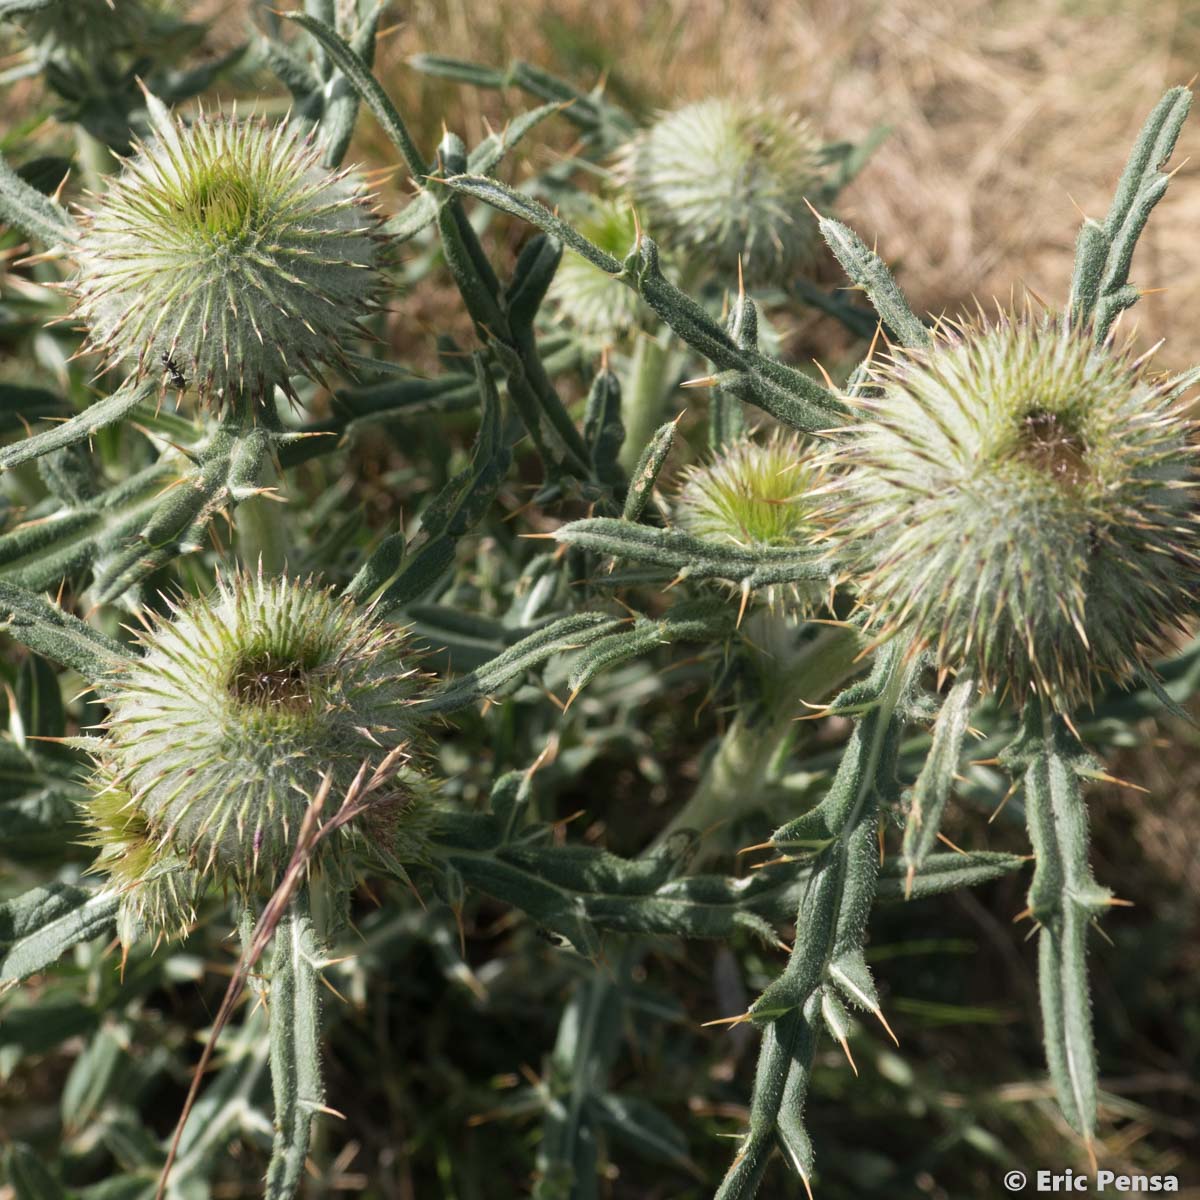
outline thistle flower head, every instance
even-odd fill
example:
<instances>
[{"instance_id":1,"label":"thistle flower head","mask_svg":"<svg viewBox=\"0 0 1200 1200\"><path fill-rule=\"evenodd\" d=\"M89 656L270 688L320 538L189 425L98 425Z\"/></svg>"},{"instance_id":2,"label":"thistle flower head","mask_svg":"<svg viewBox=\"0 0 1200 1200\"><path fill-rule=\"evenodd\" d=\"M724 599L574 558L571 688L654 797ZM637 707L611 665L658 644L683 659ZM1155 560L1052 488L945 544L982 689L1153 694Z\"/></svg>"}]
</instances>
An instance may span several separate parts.
<instances>
[{"instance_id":1,"label":"thistle flower head","mask_svg":"<svg viewBox=\"0 0 1200 1200\"><path fill-rule=\"evenodd\" d=\"M321 842L321 864L334 870L349 862L355 851L369 849L401 860L416 855L422 823L415 813L427 792L414 762L422 739L417 707L424 684L404 632L374 621L348 601L303 580L239 576L222 583L213 597L185 601L141 637L143 654L112 680L109 716L97 755L99 788L92 821L102 842L128 844L117 855L124 875L142 877L144 861L180 860L202 876L231 879L244 888L271 886L291 857L305 812L328 775L332 797L345 794L362 766L385 777L366 813Z\"/></svg>"},{"instance_id":2,"label":"thistle flower head","mask_svg":"<svg viewBox=\"0 0 1200 1200\"><path fill-rule=\"evenodd\" d=\"M673 508L675 523L684 531L702 539L745 548L794 547L810 544L817 535L816 514L821 505L816 495L821 475L816 454L798 434L777 429L763 441L745 437L723 447L709 461L686 468ZM820 599L821 589L816 583L801 590L792 584L792 598L801 608L809 608Z\"/></svg>"},{"instance_id":3,"label":"thistle flower head","mask_svg":"<svg viewBox=\"0 0 1200 1200\"><path fill-rule=\"evenodd\" d=\"M942 327L929 351L903 351L874 370L879 393L869 404L867 418L841 435L831 458L842 485L830 537L877 624L886 634L906 629L934 652L939 667L971 670L986 684L1022 697L1033 688L1061 709L1088 698L1099 682L1127 677L1189 609L1200 574L1200 530L1191 495L1198 477L1190 423L1181 413L1166 382L1151 377L1127 348L1095 347L1085 331L1062 332L1051 320L1005 319L989 327Z\"/></svg>"},{"instance_id":4,"label":"thistle flower head","mask_svg":"<svg viewBox=\"0 0 1200 1200\"><path fill-rule=\"evenodd\" d=\"M194 387L202 403L218 405L265 398L277 387L294 396L289 379L294 373L320 377L320 365L344 363L344 344L359 333L358 320L374 306L379 287L377 222L358 183L345 173L330 174L319 165L319 149L289 126L207 114L186 126L151 95L146 98L155 136L137 145L120 173L81 215L81 231L73 251L78 268L69 285L75 300L75 314L88 329L90 347L145 374L157 371L166 385Z\"/></svg>"},{"instance_id":5,"label":"thistle flower head","mask_svg":"<svg viewBox=\"0 0 1200 1200\"><path fill-rule=\"evenodd\" d=\"M634 291L572 251L566 250L547 294L560 316L584 336L603 344L610 344L619 340L635 326L646 312L645 305ZM633 210L626 199L590 199L586 209L572 222L582 235L617 259L623 259L636 243L637 231Z\"/></svg>"},{"instance_id":6,"label":"thistle flower head","mask_svg":"<svg viewBox=\"0 0 1200 1200\"><path fill-rule=\"evenodd\" d=\"M649 232L666 246L693 258L701 256L726 272L736 271L739 257L750 282L781 279L811 260L818 240L817 226L804 201L821 183L820 142L808 122L770 106L748 104L734 99L709 98L664 115L627 146L619 168Z\"/></svg>"}]
</instances>

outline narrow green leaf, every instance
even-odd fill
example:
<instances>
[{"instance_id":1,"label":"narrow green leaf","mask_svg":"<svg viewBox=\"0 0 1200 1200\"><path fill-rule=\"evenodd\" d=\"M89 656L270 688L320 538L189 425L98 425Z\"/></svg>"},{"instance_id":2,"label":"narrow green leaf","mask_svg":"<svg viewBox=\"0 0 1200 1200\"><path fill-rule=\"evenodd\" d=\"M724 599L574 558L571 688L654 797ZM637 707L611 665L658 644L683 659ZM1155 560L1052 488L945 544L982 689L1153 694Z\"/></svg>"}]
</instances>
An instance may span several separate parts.
<instances>
[{"instance_id":1,"label":"narrow green leaf","mask_svg":"<svg viewBox=\"0 0 1200 1200\"><path fill-rule=\"evenodd\" d=\"M932 343L929 331L911 309L883 260L866 246L850 228L831 218L821 218L819 224L822 235L852 282L863 289L877 312L903 346L918 349L927 347Z\"/></svg>"},{"instance_id":2,"label":"narrow green leaf","mask_svg":"<svg viewBox=\"0 0 1200 1200\"><path fill-rule=\"evenodd\" d=\"M44 1164L40 1156L26 1143L15 1142L7 1150L5 1156L5 1174L15 1200L66 1200L66 1193L61 1185Z\"/></svg>"},{"instance_id":3,"label":"narrow green leaf","mask_svg":"<svg viewBox=\"0 0 1200 1200\"><path fill-rule=\"evenodd\" d=\"M1079 781L1079 771L1090 764L1059 718L1046 713L1033 701L1027 714L1025 732L1028 762L1024 777L1027 823L1037 862L1028 897L1031 917L1039 926L1039 983L1047 1060L1061 1110L1072 1127L1090 1142L1096 1129L1097 1067L1091 1024L1091 1011L1086 960L1088 931L1094 919L1106 910L1112 895L1093 880L1088 857L1087 815Z\"/></svg>"},{"instance_id":4,"label":"narrow green leaf","mask_svg":"<svg viewBox=\"0 0 1200 1200\"><path fill-rule=\"evenodd\" d=\"M452 681L424 702L427 712L450 712L499 692L523 676L526 671L556 654L577 650L625 624L626 620L597 613L583 613L562 618L527 636L480 668Z\"/></svg>"},{"instance_id":5,"label":"narrow green leaf","mask_svg":"<svg viewBox=\"0 0 1200 1200\"><path fill-rule=\"evenodd\" d=\"M558 528L554 535L558 541L606 555L650 563L674 570L680 577L701 580L724 580L754 587L827 579L830 572L829 563L808 549L777 547L746 548L699 538L676 529L660 529L623 519L597 517L571 522Z\"/></svg>"},{"instance_id":6,"label":"narrow green leaf","mask_svg":"<svg viewBox=\"0 0 1200 1200\"><path fill-rule=\"evenodd\" d=\"M931 747L911 792L902 850L905 869L915 875L936 844L943 812L953 785L976 691L974 679L964 674L955 683L946 697L934 727Z\"/></svg>"},{"instance_id":7,"label":"narrow green leaf","mask_svg":"<svg viewBox=\"0 0 1200 1200\"><path fill-rule=\"evenodd\" d=\"M632 472L621 519L628 522L639 522L651 501L653 489L674 443L676 423L669 421L660 426L642 452Z\"/></svg>"},{"instance_id":8,"label":"narrow green leaf","mask_svg":"<svg viewBox=\"0 0 1200 1200\"><path fill-rule=\"evenodd\" d=\"M413 180L419 187L423 187L427 166L398 111L364 61L333 28L312 16L299 12L290 12L283 15L302 27L316 39L372 111L384 132L400 152Z\"/></svg>"},{"instance_id":9,"label":"narrow green leaf","mask_svg":"<svg viewBox=\"0 0 1200 1200\"><path fill-rule=\"evenodd\" d=\"M1084 222L1077 243L1069 309L1070 324L1081 325L1091 321L1096 342L1103 343L1117 315L1138 300L1140 292L1127 284L1136 245L1152 211L1165 192L1170 178L1161 170L1171 156L1193 98L1190 89L1180 86L1167 91L1146 121L1134 145L1103 225L1090 220Z\"/></svg>"},{"instance_id":10,"label":"narrow green leaf","mask_svg":"<svg viewBox=\"0 0 1200 1200\"><path fill-rule=\"evenodd\" d=\"M22 179L0 155L0 220L18 230L24 235L49 247L58 246L73 239L75 228L68 213L52 199L44 195Z\"/></svg>"}]
</instances>

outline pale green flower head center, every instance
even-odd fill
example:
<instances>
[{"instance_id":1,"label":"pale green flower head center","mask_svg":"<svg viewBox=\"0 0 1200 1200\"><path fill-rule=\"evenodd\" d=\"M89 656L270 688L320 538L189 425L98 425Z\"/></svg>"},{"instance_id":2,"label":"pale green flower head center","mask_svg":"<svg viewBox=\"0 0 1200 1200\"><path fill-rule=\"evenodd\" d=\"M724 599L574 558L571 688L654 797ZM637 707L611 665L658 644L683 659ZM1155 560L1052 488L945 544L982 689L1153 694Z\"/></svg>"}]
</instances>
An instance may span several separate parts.
<instances>
[{"instance_id":1,"label":"pale green flower head center","mask_svg":"<svg viewBox=\"0 0 1200 1200\"><path fill-rule=\"evenodd\" d=\"M226 160L215 162L188 182L190 186L180 205L180 217L199 233L216 244L240 248L252 240L262 225L264 204L255 180L247 178L242 165Z\"/></svg>"}]
</instances>

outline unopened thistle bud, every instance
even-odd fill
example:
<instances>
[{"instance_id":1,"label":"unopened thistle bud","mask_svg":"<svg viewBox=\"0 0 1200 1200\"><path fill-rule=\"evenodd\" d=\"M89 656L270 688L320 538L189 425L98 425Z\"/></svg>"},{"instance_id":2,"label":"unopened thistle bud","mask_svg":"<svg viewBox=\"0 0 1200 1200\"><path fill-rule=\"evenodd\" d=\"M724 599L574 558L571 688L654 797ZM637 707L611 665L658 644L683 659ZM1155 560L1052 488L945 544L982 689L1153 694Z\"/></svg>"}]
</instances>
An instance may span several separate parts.
<instances>
[{"instance_id":1,"label":"unopened thistle bud","mask_svg":"<svg viewBox=\"0 0 1200 1200\"><path fill-rule=\"evenodd\" d=\"M1165 381L1151 376L1127 348L1095 347L1084 330L1064 333L1051 321L1012 319L987 327L942 327L929 351L900 351L873 372L879 394L867 403L865 419L840 434L830 467L842 479L830 540L883 634L907 631L933 652L939 668L970 670L992 688L1022 698L1033 689L1061 709L1088 699L1099 684L1128 677L1192 609L1200 571L1200 531L1193 498L1198 476L1190 425Z\"/></svg>"},{"instance_id":2,"label":"unopened thistle bud","mask_svg":"<svg viewBox=\"0 0 1200 1200\"><path fill-rule=\"evenodd\" d=\"M726 546L733 544L746 549L801 547L811 544L817 536L816 514L822 505L817 493L821 476L815 452L798 434L777 430L762 441L744 438L722 447L712 460L687 468L673 507L675 523L688 534ZM800 609L811 609L821 599L822 586L815 581L804 585L789 585L790 598Z\"/></svg>"},{"instance_id":3,"label":"unopened thistle bud","mask_svg":"<svg viewBox=\"0 0 1200 1200\"><path fill-rule=\"evenodd\" d=\"M821 186L820 142L808 122L770 106L750 104L733 99L709 98L662 116L626 148L619 168L649 233L665 246L731 274L741 261L748 281L781 280L811 261L818 242L818 229L804 201Z\"/></svg>"},{"instance_id":4,"label":"unopened thistle bud","mask_svg":"<svg viewBox=\"0 0 1200 1200\"><path fill-rule=\"evenodd\" d=\"M73 252L79 268L69 285L75 299L75 314L87 328L89 347L135 368L139 376L157 372L166 386L194 388L202 403L216 406L264 399L277 387L294 396L289 379L294 373L319 378L322 364L343 364L346 343L361 333L357 321L374 308L380 288L378 223L359 184L345 172L329 173L319 165L320 149L288 125L206 114L185 125L152 96L146 96L154 137L136 146L120 172L81 215L81 230Z\"/></svg>"},{"instance_id":5,"label":"unopened thistle bud","mask_svg":"<svg viewBox=\"0 0 1200 1200\"><path fill-rule=\"evenodd\" d=\"M364 615L353 603L303 580L237 576L221 585L213 597L186 601L141 636L143 654L111 680L108 720L97 751L98 783L90 814L97 843L117 846L100 862L116 877L143 879L148 867L177 862L204 879L229 879L245 890L273 887L292 855L305 813L328 776L330 813L362 768L385 775L362 815L320 842L316 864L337 871L365 852L400 861L420 856L429 791L416 762L421 743L420 699L425 685L404 632Z\"/></svg>"},{"instance_id":6,"label":"unopened thistle bud","mask_svg":"<svg viewBox=\"0 0 1200 1200\"><path fill-rule=\"evenodd\" d=\"M616 342L629 333L647 311L637 293L599 268L568 249L565 253L549 289L548 296L559 316L584 336L605 345ZM637 232L633 209L627 199L593 199L573 223L579 233L618 260L624 259L635 246Z\"/></svg>"}]
</instances>

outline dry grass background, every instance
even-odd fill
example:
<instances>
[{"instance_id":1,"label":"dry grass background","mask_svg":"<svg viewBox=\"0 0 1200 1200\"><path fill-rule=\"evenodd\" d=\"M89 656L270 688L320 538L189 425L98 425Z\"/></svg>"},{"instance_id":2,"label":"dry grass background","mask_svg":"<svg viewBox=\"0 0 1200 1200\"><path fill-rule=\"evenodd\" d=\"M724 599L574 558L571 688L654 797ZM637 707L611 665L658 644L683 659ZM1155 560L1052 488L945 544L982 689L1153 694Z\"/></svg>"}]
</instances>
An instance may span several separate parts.
<instances>
[{"instance_id":1,"label":"dry grass background","mask_svg":"<svg viewBox=\"0 0 1200 1200\"><path fill-rule=\"evenodd\" d=\"M419 0L390 9L398 25L381 49L380 72L417 127L436 139L444 112L454 112L461 133L478 137L485 116L494 121L527 102L522 96L494 97L420 78L404 64L416 52L452 54L498 63L520 56L591 86L603 77L611 95L646 111L716 92L772 96L809 113L829 138L857 137L879 123L892 126L891 136L839 208L894 265L918 310L948 313L1026 286L1054 302L1066 295L1078 211L1101 217L1131 137L1164 86L1191 78L1200 49L1200 2L1191 0L717 0L496 0ZM1200 360L1200 165L1187 164L1153 221L1139 253L1134 279L1144 287L1167 287L1139 308L1140 329L1168 339L1162 361L1171 367ZM1186 128L1176 161L1200 149L1200 126Z\"/></svg>"}]
</instances>

